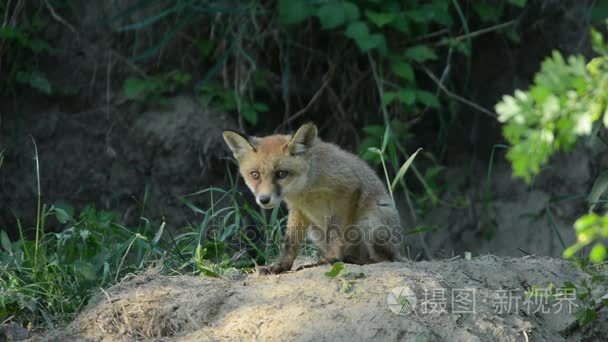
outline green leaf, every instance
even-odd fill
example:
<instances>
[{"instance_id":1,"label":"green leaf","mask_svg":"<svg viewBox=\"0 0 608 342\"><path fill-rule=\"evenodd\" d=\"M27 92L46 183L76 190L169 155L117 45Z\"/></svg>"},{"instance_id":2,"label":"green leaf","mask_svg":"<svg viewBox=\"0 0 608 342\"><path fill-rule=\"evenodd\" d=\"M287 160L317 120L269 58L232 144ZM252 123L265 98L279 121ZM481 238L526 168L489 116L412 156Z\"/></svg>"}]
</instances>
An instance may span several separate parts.
<instances>
[{"instance_id":1,"label":"green leaf","mask_svg":"<svg viewBox=\"0 0 608 342\"><path fill-rule=\"evenodd\" d=\"M0 27L0 38L4 40L13 40L17 42L22 46L26 46L28 39L28 37L21 31L16 29L5 27Z\"/></svg>"},{"instance_id":2,"label":"green leaf","mask_svg":"<svg viewBox=\"0 0 608 342\"><path fill-rule=\"evenodd\" d=\"M593 49L599 54L608 54L608 45L604 41L603 36L600 32L593 28L591 28L590 33L592 45Z\"/></svg>"},{"instance_id":3,"label":"green leaf","mask_svg":"<svg viewBox=\"0 0 608 342\"><path fill-rule=\"evenodd\" d=\"M525 6L527 2L527 0L509 0L508 2L512 4L521 8Z\"/></svg>"},{"instance_id":4,"label":"green leaf","mask_svg":"<svg viewBox=\"0 0 608 342\"><path fill-rule=\"evenodd\" d=\"M500 17L502 13L502 7L490 2L486 1L476 1L471 3L473 9L479 16L482 21L487 22L493 22L497 21Z\"/></svg>"},{"instance_id":5,"label":"green leaf","mask_svg":"<svg viewBox=\"0 0 608 342\"><path fill-rule=\"evenodd\" d=\"M345 266L343 262L337 262L332 265L332 269L329 271L325 273L325 276L329 278L335 278L343 269L344 271Z\"/></svg>"},{"instance_id":6,"label":"green leaf","mask_svg":"<svg viewBox=\"0 0 608 342\"><path fill-rule=\"evenodd\" d=\"M382 98L382 104L383 106L387 106L391 104L397 97L397 93L396 92L392 92L388 91L386 92L384 92Z\"/></svg>"},{"instance_id":7,"label":"green leaf","mask_svg":"<svg viewBox=\"0 0 608 342\"><path fill-rule=\"evenodd\" d=\"M339 286L341 292L346 293L350 292L353 288L353 281L349 281L345 279L340 279Z\"/></svg>"},{"instance_id":8,"label":"green leaf","mask_svg":"<svg viewBox=\"0 0 608 342\"><path fill-rule=\"evenodd\" d=\"M126 79L123 85L123 92L125 96L129 99L133 100L138 98L146 94L150 91L151 86L151 82L148 80L133 77L129 77L131 78Z\"/></svg>"},{"instance_id":9,"label":"green leaf","mask_svg":"<svg viewBox=\"0 0 608 342\"><path fill-rule=\"evenodd\" d=\"M603 262L606 258L607 252L606 247L600 242L599 242L595 244L590 253L590 260L595 263L599 263Z\"/></svg>"},{"instance_id":10,"label":"green leaf","mask_svg":"<svg viewBox=\"0 0 608 342\"><path fill-rule=\"evenodd\" d=\"M385 127L381 125L368 125L370 126L365 126L364 125L363 130L366 134L366 135L374 137L378 137L383 135L385 131Z\"/></svg>"},{"instance_id":11,"label":"green leaf","mask_svg":"<svg viewBox=\"0 0 608 342\"><path fill-rule=\"evenodd\" d=\"M0 245L5 251L10 252L12 251L12 245L9 238L7 234L4 230L0 230Z\"/></svg>"},{"instance_id":12,"label":"green leaf","mask_svg":"<svg viewBox=\"0 0 608 342\"><path fill-rule=\"evenodd\" d=\"M315 14L315 8L306 0L280 0L277 5L279 18L282 23L287 25L291 25L300 23L304 21L311 16Z\"/></svg>"},{"instance_id":13,"label":"green leaf","mask_svg":"<svg viewBox=\"0 0 608 342\"><path fill-rule=\"evenodd\" d=\"M43 73L39 71L33 71L30 76L29 83L29 85L33 88L38 90L46 94L50 94L52 93L52 89L51 85L49 81Z\"/></svg>"},{"instance_id":14,"label":"green leaf","mask_svg":"<svg viewBox=\"0 0 608 342\"><path fill-rule=\"evenodd\" d=\"M374 49L378 50L381 54L386 54L387 50L388 50L385 38L383 34L377 33L375 33L369 36L369 40L358 45L363 52L366 52L372 49Z\"/></svg>"},{"instance_id":15,"label":"green leaf","mask_svg":"<svg viewBox=\"0 0 608 342\"><path fill-rule=\"evenodd\" d=\"M391 132L390 127L391 126L387 125L384 132L382 140L381 152L383 155L386 150L386 148L391 138Z\"/></svg>"},{"instance_id":16,"label":"green leaf","mask_svg":"<svg viewBox=\"0 0 608 342\"><path fill-rule=\"evenodd\" d=\"M416 99L417 97L418 101L427 106L432 108L437 109L440 107L440 103L437 97L433 94L427 91L419 90L416 94Z\"/></svg>"},{"instance_id":17,"label":"green leaf","mask_svg":"<svg viewBox=\"0 0 608 342\"><path fill-rule=\"evenodd\" d=\"M413 69L410 64L403 62L399 61L394 63L391 65L393 72L402 78L408 81L415 81L415 78Z\"/></svg>"},{"instance_id":18,"label":"green leaf","mask_svg":"<svg viewBox=\"0 0 608 342\"><path fill-rule=\"evenodd\" d=\"M552 95L551 90L547 89L547 88L540 85L535 85L537 86L532 87L530 91L530 94L536 103L543 103Z\"/></svg>"},{"instance_id":19,"label":"green leaf","mask_svg":"<svg viewBox=\"0 0 608 342\"><path fill-rule=\"evenodd\" d=\"M469 57L471 56L471 45L467 42L469 41L461 41L457 42L453 43L455 44L450 43L450 46L453 46L457 52L461 53L466 56Z\"/></svg>"},{"instance_id":20,"label":"green leaf","mask_svg":"<svg viewBox=\"0 0 608 342\"><path fill-rule=\"evenodd\" d=\"M343 3L346 20L348 22L350 22L358 20L360 16L360 12L358 7L354 3L346 1Z\"/></svg>"},{"instance_id":21,"label":"green leaf","mask_svg":"<svg viewBox=\"0 0 608 342\"><path fill-rule=\"evenodd\" d=\"M249 106L245 106L241 111L241 116L249 123L253 125L256 125L258 121L258 114L253 107Z\"/></svg>"},{"instance_id":22,"label":"green leaf","mask_svg":"<svg viewBox=\"0 0 608 342\"><path fill-rule=\"evenodd\" d=\"M55 205L54 211L56 219L62 224L66 224L68 222L72 219L72 215L69 210L69 208L64 208L56 206Z\"/></svg>"},{"instance_id":23,"label":"green leaf","mask_svg":"<svg viewBox=\"0 0 608 342\"><path fill-rule=\"evenodd\" d=\"M608 191L608 171L605 171L597 178L593 185L592 189L589 194L587 200L590 206L589 211L592 212L602 195Z\"/></svg>"},{"instance_id":24,"label":"green leaf","mask_svg":"<svg viewBox=\"0 0 608 342\"><path fill-rule=\"evenodd\" d=\"M218 241L214 240L212 241L206 242L202 247L205 252L201 257L203 259L212 260L212 259L220 257L225 254L226 248L226 244L222 241Z\"/></svg>"},{"instance_id":25,"label":"green leaf","mask_svg":"<svg viewBox=\"0 0 608 342\"><path fill-rule=\"evenodd\" d=\"M430 60L434 60L438 58L434 51L425 45L420 45L409 48L405 53L405 57L409 59L413 60L417 62L424 62Z\"/></svg>"},{"instance_id":26,"label":"green leaf","mask_svg":"<svg viewBox=\"0 0 608 342\"><path fill-rule=\"evenodd\" d=\"M415 103L416 99L416 93L414 90L410 89L402 89L396 93L396 98L402 103L408 105L412 105Z\"/></svg>"},{"instance_id":27,"label":"green leaf","mask_svg":"<svg viewBox=\"0 0 608 342\"><path fill-rule=\"evenodd\" d=\"M406 105L414 105L416 98L416 92L411 89L403 89L396 92L385 92L381 103L385 106L389 106L392 102L396 100Z\"/></svg>"},{"instance_id":28,"label":"green leaf","mask_svg":"<svg viewBox=\"0 0 608 342\"><path fill-rule=\"evenodd\" d=\"M152 244L158 244L163 234L165 225L166 225L164 221L160 226L159 229L152 240Z\"/></svg>"},{"instance_id":29,"label":"green leaf","mask_svg":"<svg viewBox=\"0 0 608 342\"><path fill-rule=\"evenodd\" d=\"M591 18L596 21L604 23L608 17L608 2L606 1L597 1L594 6L591 7Z\"/></svg>"},{"instance_id":30,"label":"green leaf","mask_svg":"<svg viewBox=\"0 0 608 342\"><path fill-rule=\"evenodd\" d=\"M370 34L368 25L364 22L360 21L357 21L350 24L345 31L345 35L350 38L354 40L357 45L362 52L367 52L375 48L382 53L386 53L387 49L386 41L384 35L378 33Z\"/></svg>"},{"instance_id":31,"label":"green leaf","mask_svg":"<svg viewBox=\"0 0 608 342\"><path fill-rule=\"evenodd\" d=\"M110 267L108 262L106 261L104 262L103 263L103 269L101 281L100 283L103 284L105 284L106 280L110 275Z\"/></svg>"},{"instance_id":32,"label":"green leaf","mask_svg":"<svg viewBox=\"0 0 608 342\"><path fill-rule=\"evenodd\" d=\"M350 38L356 41L356 42L368 39L369 35L369 30L368 26L365 22L359 21L357 21L352 23L346 28L345 35Z\"/></svg>"},{"instance_id":33,"label":"green leaf","mask_svg":"<svg viewBox=\"0 0 608 342\"><path fill-rule=\"evenodd\" d=\"M406 17L411 20L414 22L421 24L426 24L432 20L432 13L429 11L425 9L412 9L414 10L409 10L405 12Z\"/></svg>"},{"instance_id":34,"label":"green leaf","mask_svg":"<svg viewBox=\"0 0 608 342\"><path fill-rule=\"evenodd\" d=\"M29 49L36 54L39 54L43 52L48 52L53 51L51 47L47 42L40 39L32 39L28 44Z\"/></svg>"},{"instance_id":35,"label":"green leaf","mask_svg":"<svg viewBox=\"0 0 608 342\"><path fill-rule=\"evenodd\" d=\"M413 162L417 155L422 149L423 148L419 148L415 153L411 155L401 167L394 178L391 184L391 188L393 191L396 187L398 183L405 174Z\"/></svg>"},{"instance_id":36,"label":"green leaf","mask_svg":"<svg viewBox=\"0 0 608 342\"><path fill-rule=\"evenodd\" d=\"M575 253L579 251L582 247L580 244L575 244L571 246L570 246L564 250L563 254L563 258L568 259L572 258L575 254Z\"/></svg>"},{"instance_id":37,"label":"green leaf","mask_svg":"<svg viewBox=\"0 0 608 342\"><path fill-rule=\"evenodd\" d=\"M380 28L381 28L392 22L396 17L397 16L393 13L377 12L369 10L366 10L365 13L366 17L375 25Z\"/></svg>"},{"instance_id":38,"label":"green leaf","mask_svg":"<svg viewBox=\"0 0 608 342\"><path fill-rule=\"evenodd\" d=\"M269 73L265 70L261 69L258 69L254 72L253 77L254 87L261 88L266 87L268 86L269 78Z\"/></svg>"},{"instance_id":39,"label":"green leaf","mask_svg":"<svg viewBox=\"0 0 608 342\"><path fill-rule=\"evenodd\" d=\"M402 13L397 15L396 16L396 20L394 20L390 23L389 24L390 27L394 29L398 32L408 35L411 34L412 29L410 27L410 23L406 15Z\"/></svg>"},{"instance_id":40,"label":"green leaf","mask_svg":"<svg viewBox=\"0 0 608 342\"><path fill-rule=\"evenodd\" d=\"M345 23L346 19L344 8L341 3L333 2L329 2L318 9L317 16L321 23L322 29L332 29L337 27Z\"/></svg>"},{"instance_id":41,"label":"green leaf","mask_svg":"<svg viewBox=\"0 0 608 342\"><path fill-rule=\"evenodd\" d=\"M255 103L252 105L254 110L258 112L267 112L269 109L268 105L267 105L264 103Z\"/></svg>"},{"instance_id":42,"label":"green leaf","mask_svg":"<svg viewBox=\"0 0 608 342\"><path fill-rule=\"evenodd\" d=\"M410 235L423 233L432 232L439 230L440 228L436 226L432 226L420 225L422 226L418 226L413 229L406 232L406 235Z\"/></svg>"},{"instance_id":43,"label":"green leaf","mask_svg":"<svg viewBox=\"0 0 608 342\"><path fill-rule=\"evenodd\" d=\"M82 261L76 261L74 264L74 269L79 273L85 278L88 280L96 280L97 278L97 273L94 266L91 263Z\"/></svg>"},{"instance_id":44,"label":"green leaf","mask_svg":"<svg viewBox=\"0 0 608 342\"><path fill-rule=\"evenodd\" d=\"M503 34L510 40L515 43L520 43L521 41L521 39L519 33L516 29L515 26L511 26L503 30Z\"/></svg>"},{"instance_id":45,"label":"green leaf","mask_svg":"<svg viewBox=\"0 0 608 342\"><path fill-rule=\"evenodd\" d=\"M187 73L177 70L173 70L173 71L169 73L166 75L169 80L167 81L171 80L175 83L177 83L174 85L184 85L188 83L191 79L191 75Z\"/></svg>"},{"instance_id":46,"label":"green leaf","mask_svg":"<svg viewBox=\"0 0 608 342\"><path fill-rule=\"evenodd\" d=\"M359 8L351 2L345 1L334 2L329 2L322 6L317 10L316 14L320 21L323 29L333 29L343 24L358 20L360 16Z\"/></svg>"},{"instance_id":47,"label":"green leaf","mask_svg":"<svg viewBox=\"0 0 608 342\"><path fill-rule=\"evenodd\" d=\"M600 220L600 218L597 214L591 213L593 214L588 214L581 217L577 219L574 225L576 232L580 234L590 229L599 224Z\"/></svg>"},{"instance_id":48,"label":"green leaf","mask_svg":"<svg viewBox=\"0 0 608 342\"><path fill-rule=\"evenodd\" d=\"M368 151L378 155L382 155L382 151L376 147L370 147L369 146Z\"/></svg>"},{"instance_id":49,"label":"green leaf","mask_svg":"<svg viewBox=\"0 0 608 342\"><path fill-rule=\"evenodd\" d=\"M205 58L210 57L211 54L216 47L216 42L210 39L201 39L196 46L199 53L201 57Z\"/></svg>"},{"instance_id":50,"label":"green leaf","mask_svg":"<svg viewBox=\"0 0 608 342\"><path fill-rule=\"evenodd\" d=\"M590 308L584 308L580 310L576 313L576 318L582 327L583 327L596 319L597 319L597 313L594 309Z\"/></svg>"},{"instance_id":51,"label":"green leaf","mask_svg":"<svg viewBox=\"0 0 608 342\"><path fill-rule=\"evenodd\" d=\"M220 275L216 272L208 268L204 267L202 268L200 268L201 273L205 276L209 277L218 278L219 276Z\"/></svg>"},{"instance_id":52,"label":"green leaf","mask_svg":"<svg viewBox=\"0 0 608 342\"><path fill-rule=\"evenodd\" d=\"M202 263L207 251L203 248L201 244L199 243L197 246L196 250L195 248L195 259L198 267L203 267Z\"/></svg>"}]
</instances>

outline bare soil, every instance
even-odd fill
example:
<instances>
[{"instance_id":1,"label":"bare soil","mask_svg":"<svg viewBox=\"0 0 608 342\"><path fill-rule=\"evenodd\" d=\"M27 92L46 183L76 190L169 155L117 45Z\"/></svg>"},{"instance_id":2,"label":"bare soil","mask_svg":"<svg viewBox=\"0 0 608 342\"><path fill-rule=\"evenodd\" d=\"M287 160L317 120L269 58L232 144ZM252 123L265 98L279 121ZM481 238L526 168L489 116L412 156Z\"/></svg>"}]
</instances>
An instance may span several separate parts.
<instances>
[{"instance_id":1,"label":"bare soil","mask_svg":"<svg viewBox=\"0 0 608 342\"><path fill-rule=\"evenodd\" d=\"M361 340L408 341L599 341L608 339L608 313L604 309L595 322L568 335L560 333L575 320L564 302L560 310L555 299L544 302L525 301L523 291L534 288L562 287L566 281L578 282L588 277L567 261L544 257L502 258L488 255L468 260L455 260L373 264L364 266L348 265L341 275L331 278L325 275L332 266L322 266L274 276L236 275L220 279L184 276L169 277L160 275L155 271L125 279L119 284L99 293L73 323L65 329L34 337L33 340L128 341L133 339L163 341L247 341L251 340L290 341L344 341ZM501 291L514 290L511 308L499 304ZM411 306L396 305L395 291L412 294L408 299ZM475 303L463 301L462 293L474 293ZM433 310L432 303L445 303L444 309ZM571 301L573 312L580 303Z\"/></svg>"}]
</instances>

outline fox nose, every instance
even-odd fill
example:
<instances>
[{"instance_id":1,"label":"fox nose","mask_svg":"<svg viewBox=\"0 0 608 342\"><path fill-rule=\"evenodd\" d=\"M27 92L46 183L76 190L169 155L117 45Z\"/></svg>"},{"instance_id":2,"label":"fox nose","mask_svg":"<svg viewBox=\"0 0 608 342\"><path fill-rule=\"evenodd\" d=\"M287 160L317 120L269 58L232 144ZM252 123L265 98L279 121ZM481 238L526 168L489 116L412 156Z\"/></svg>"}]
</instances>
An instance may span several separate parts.
<instances>
[{"instance_id":1,"label":"fox nose","mask_svg":"<svg viewBox=\"0 0 608 342\"><path fill-rule=\"evenodd\" d=\"M259 197L259 202L264 205L268 204L270 201L271 197L266 195L263 195Z\"/></svg>"}]
</instances>

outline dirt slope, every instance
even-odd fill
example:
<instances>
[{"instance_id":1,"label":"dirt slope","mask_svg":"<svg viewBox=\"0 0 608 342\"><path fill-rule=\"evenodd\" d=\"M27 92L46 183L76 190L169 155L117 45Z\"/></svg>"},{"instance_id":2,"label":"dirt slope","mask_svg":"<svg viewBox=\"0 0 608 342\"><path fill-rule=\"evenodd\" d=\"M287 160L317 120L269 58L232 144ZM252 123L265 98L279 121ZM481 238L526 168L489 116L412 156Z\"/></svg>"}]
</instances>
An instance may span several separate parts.
<instances>
[{"instance_id":1,"label":"dirt slope","mask_svg":"<svg viewBox=\"0 0 608 342\"><path fill-rule=\"evenodd\" d=\"M183 341L229 340L326 341L376 340L389 341L517 341L608 340L607 313L602 311L594 324L564 337L560 333L574 318L566 313L568 301L562 301L562 310L558 310L557 300L524 302L523 289L553 285L559 288L568 280L580 281L586 276L564 260L546 258L499 258L492 256L482 256L469 261L460 259L448 261L389 263L361 266L349 265L335 278L326 277L329 265L276 276L236 276L229 279L217 279L182 276L166 277L153 272L131 278L97 295L83 313L67 329L37 338L63 340L126 340L141 339ZM496 290L516 290L509 309L500 298L502 292ZM402 298L406 296L414 307L414 313L407 306L399 305L393 293ZM466 300L466 291L474 288L475 305ZM444 302L446 312L440 312Z\"/></svg>"}]
</instances>

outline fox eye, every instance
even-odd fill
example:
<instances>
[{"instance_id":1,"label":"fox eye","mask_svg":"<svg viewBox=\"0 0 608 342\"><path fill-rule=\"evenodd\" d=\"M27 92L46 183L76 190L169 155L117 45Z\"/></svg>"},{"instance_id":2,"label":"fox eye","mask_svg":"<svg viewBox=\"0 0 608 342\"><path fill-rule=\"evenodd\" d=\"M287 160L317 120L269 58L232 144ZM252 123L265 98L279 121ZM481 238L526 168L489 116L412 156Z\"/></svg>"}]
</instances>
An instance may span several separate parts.
<instances>
[{"instance_id":1,"label":"fox eye","mask_svg":"<svg viewBox=\"0 0 608 342\"><path fill-rule=\"evenodd\" d=\"M283 179L287 177L288 175L288 171L282 170L281 170L276 173L276 177L279 179Z\"/></svg>"},{"instance_id":2,"label":"fox eye","mask_svg":"<svg viewBox=\"0 0 608 342\"><path fill-rule=\"evenodd\" d=\"M251 171L250 174L251 177L255 180L259 179L260 175L258 171Z\"/></svg>"}]
</instances>

